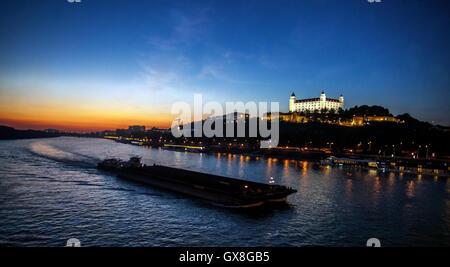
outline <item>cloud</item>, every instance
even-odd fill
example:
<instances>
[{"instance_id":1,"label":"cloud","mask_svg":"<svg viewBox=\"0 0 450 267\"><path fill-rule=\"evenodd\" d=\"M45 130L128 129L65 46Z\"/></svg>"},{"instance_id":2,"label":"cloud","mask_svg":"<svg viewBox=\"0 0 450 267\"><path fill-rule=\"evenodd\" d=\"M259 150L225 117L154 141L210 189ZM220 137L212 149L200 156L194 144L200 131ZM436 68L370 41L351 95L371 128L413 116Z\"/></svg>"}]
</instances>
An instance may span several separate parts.
<instances>
[{"instance_id":1,"label":"cloud","mask_svg":"<svg viewBox=\"0 0 450 267\"><path fill-rule=\"evenodd\" d=\"M215 66L211 65L207 65L203 66L200 72L197 76L197 78L202 79L209 79L211 78L216 79L223 80L224 78L221 74L219 70L220 67Z\"/></svg>"},{"instance_id":2,"label":"cloud","mask_svg":"<svg viewBox=\"0 0 450 267\"><path fill-rule=\"evenodd\" d=\"M175 88L180 82L179 76L175 72L167 71L156 70L150 66L143 66L144 70L142 74L143 83L143 87L152 91L171 90Z\"/></svg>"},{"instance_id":3,"label":"cloud","mask_svg":"<svg viewBox=\"0 0 450 267\"><path fill-rule=\"evenodd\" d=\"M198 68L198 56L194 57L197 59L194 64L191 53L196 53L191 50L196 47L195 44L205 45L211 24L209 17L210 8L197 8L195 9L173 9L169 11L166 17L168 26L167 32L162 35L156 35L147 37L148 44L151 48L140 62L143 70L140 77L145 87L153 91L176 89L183 87L184 83L193 78L200 77L204 78L209 77L219 78L219 73L214 67L205 67L197 77L193 68Z\"/></svg>"},{"instance_id":4,"label":"cloud","mask_svg":"<svg viewBox=\"0 0 450 267\"><path fill-rule=\"evenodd\" d=\"M169 28L167 37L163 38L158 36L151 36L147 38L148 43L153 47L160 50L167 51L176 50L193 44L194 43L207 39L209 31L212 25L212 21L209 17L210 8L202 8L200 9L196 9L190 12L177 10L171 10L168 15L169 21Z\"/></svg>"},{"instance_id":5,"label":"cloud","mask_svg":"<svg viewBox=\"0 0 450 267\"><path fill-rule=\"evenodd\" d=\"M147 38L149 44L152 49L148 51L148 56L145 61L143 75L145 78L146 87L154 91L161 90L173 89L186 84L196 87L200 84L204 84L200 80L219 81L228 83L253 84L253 82L243 81L236 78L237 73L234 73L239 64L243 62L254 61L259 59L254 55L232 50L225 48L214 42L209 42L210 34L214 27L210 8L195 8L193 9L171 9L167 15L166 21L169 26L167 30L164 34L158 34Z\"/></svg>"},{"instance_id":6,"label":"cloud","mask_svg":"<svg viewBox=\"0 0 450 267\"><path fill-rule=\"evenodd\" d=\"M207 14L208 10L204 9L197 12L193 15L189 15L182 13L177 12L174 16L178 22L174 28L175 32L175 36L179 41L184 43L188 43L192 41L198 41L200 38L205 37L211 24L211 20L208 18Z\"/></svg>"},{"instance_id":7,"label":"cloud","mask_svg":"<svg viewBox=\"0 0 450 267\"><path fill-rule=\"evenodd\" d=\"M241 62L246 61L252 61L256 59L256 57L254 54L250 53L245 53L243 52L226 50L223 54L222 52L222 56L224 60L227 64L232 64Z\"/></svg>"},{"instance_id":8,"label":"cloud","mask_svg":"<svg viewBox=\"0 0 450 267\"><path fill-rule=\"evenodd\" d=\"M150 36L152 37L148 37L147 40L148 44L155 48L159 50L167 51L171 50L175 50L177 46L177 42L172 39L166 39L154 36Z\"/></svg>"}]
</instances>

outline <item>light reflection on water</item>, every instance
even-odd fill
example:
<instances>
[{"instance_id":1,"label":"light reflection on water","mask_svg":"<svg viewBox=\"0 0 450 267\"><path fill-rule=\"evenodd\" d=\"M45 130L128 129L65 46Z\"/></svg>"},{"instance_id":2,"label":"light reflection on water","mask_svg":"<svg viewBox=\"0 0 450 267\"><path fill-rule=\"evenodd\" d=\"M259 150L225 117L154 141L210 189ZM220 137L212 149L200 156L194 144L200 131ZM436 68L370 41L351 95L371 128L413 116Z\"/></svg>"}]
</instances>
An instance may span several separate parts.
<instances>
[{"instance_id":1,"label":"light reflection on water","mask_svg":"<svg viewBox=\"0 0 450 267\"><path fill-rule=\"evenodd\" d=\"M69 237L79 238L83 245L110 246L301 246L309 245L330 246L363 246L369 237L378 237L384 245L410 246L423 245L450 245L449 229L450 223L450 184L447 179L431 177L415 177L405 174L379 173L374 170L350 169L339 167L319 166L311 162L270 158L258 158L229 154L200 154L139 147L115 143L106 139L66 138L0 141L0 245L36 245L63 246ZM94 168L97 162L107 157L118 157L125 159L133 155L142 156L145 164L159 163L172 166L267 183L272 176L274 182L295 188L299 191L287 199L291 206L273 210L239 211L218 208L202 201L124 181Z\"/></svg>"}]
</instances>

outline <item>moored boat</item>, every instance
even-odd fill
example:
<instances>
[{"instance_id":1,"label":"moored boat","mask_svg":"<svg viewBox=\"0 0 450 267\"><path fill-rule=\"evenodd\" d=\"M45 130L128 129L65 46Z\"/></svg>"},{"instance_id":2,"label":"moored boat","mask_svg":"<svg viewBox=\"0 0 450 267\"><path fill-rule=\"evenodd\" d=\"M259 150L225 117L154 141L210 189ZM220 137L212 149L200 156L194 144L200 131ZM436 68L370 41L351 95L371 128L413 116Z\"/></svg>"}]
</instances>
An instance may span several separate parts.
<instances>
[{"instance_id":1,"label":"moored boat","mask_svg":"<svg viewBox=\"0 0 450 267\"><path fill-rule=\"evenodd\" d=\"M340 158L332 156L329 157L320 161L322 166L323 165L341 165L339 166L346 165L352 165L369 167L373 168L377 168L379 166L378 165L377 161L373 160L364 159L344 158Z\"/></svg>"}]
</instances>

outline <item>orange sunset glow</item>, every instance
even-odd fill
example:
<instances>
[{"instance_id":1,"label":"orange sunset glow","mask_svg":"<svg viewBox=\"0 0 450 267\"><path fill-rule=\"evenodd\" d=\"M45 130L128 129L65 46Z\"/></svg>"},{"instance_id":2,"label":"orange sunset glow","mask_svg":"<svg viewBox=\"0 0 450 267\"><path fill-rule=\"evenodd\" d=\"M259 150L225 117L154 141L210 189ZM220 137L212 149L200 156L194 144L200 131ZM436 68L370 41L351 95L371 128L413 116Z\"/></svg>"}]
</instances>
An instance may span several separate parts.
<instances>
[{"instance_id":1,"label":"orange sunset glow","mask_svg":"<svg viewBox=\"0 0 450 267\"><path fill-rule=\"evenodd\" d=\"M126 128L130 125L138 124L150 127L169 128L174 117L166 110L160 110L151 107L147 108L132 108L125 106L114 106L105 104L89 105L84 101L55 101L49 100L39 103L28 98L18 98L12 99L5 96L5 94L1 94L0 107L0 124L20 129L44 129L51 128L69 131L100 131L108 129L113 129Z\"/></svg>"}]
</instances>

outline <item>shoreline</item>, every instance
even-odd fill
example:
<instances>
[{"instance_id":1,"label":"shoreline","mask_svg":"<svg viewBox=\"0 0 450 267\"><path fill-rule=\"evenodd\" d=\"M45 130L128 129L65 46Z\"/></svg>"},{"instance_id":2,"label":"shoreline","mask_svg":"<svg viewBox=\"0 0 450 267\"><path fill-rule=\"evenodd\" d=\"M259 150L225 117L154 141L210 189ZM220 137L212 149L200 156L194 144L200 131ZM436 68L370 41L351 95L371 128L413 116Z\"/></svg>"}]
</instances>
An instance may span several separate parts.
<instances>
[{"instance_id":1,"label":"shoreline","mask_svg":"<svg viewBox=\"0 0 450 267\"><path fill-rule=\"evenodd\" d=\"M327 154L321 151L323 153L317 153L318 151L299 151L288 151L292 153L284 153L287 151L273 149L264 153L259 153L252 150L243 151L236 149L208 149L203 151L197 150L190 150L165 147L158 144L154 146L146 144L126 142L114 140L115 142L150 148L156 148L166 150L179 152L200 153L211 155L217 154L224 155L224 154L239 155L252 158L257 160L260 158L269 159L274 158L278 160L288 160L307 161L321 167L327 166L327 164L321 164L321 161L335 155L345 155L348 159L369 160L376 161L383 164L376 168L361 165L349 164L334 165L331 167L358 168L366 170L373 170L384 173L387 172L392 172L402 174L407 174L417 176L428 176L436 178L449 178L450 174L448 171L450 167L445 168L429 169L424 168L417 162L424 162L424 161L413 160L402 157L386 158L379 158L375 155L361 155L337 153L333 154ZM442 160L424 160L429 163L435 162L447 164ZM404 166L397 164L397 161L402 162ZM411 164L417 164L418 166L411 167Z\"/></svg>"}]
</instances>

